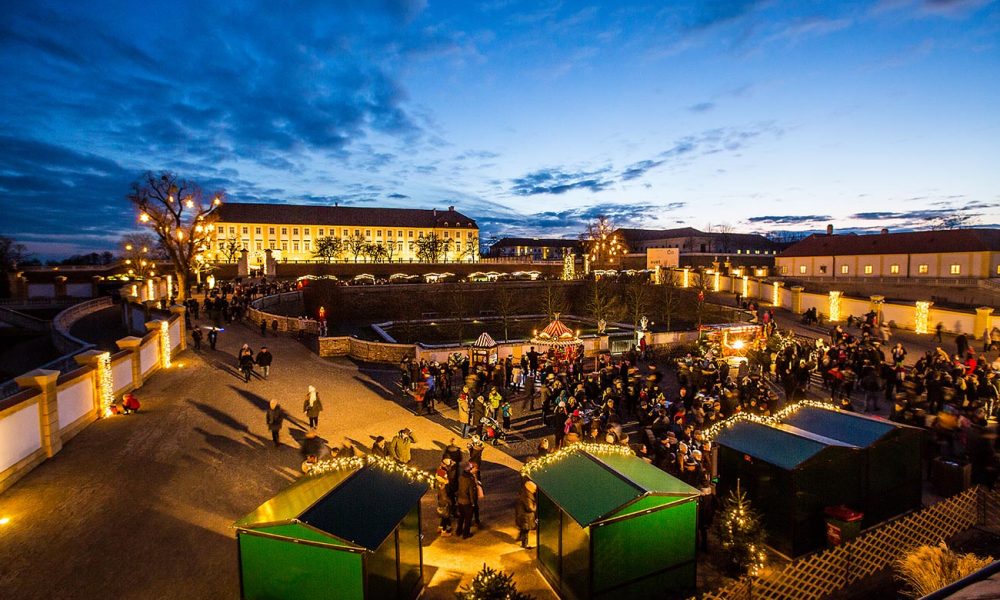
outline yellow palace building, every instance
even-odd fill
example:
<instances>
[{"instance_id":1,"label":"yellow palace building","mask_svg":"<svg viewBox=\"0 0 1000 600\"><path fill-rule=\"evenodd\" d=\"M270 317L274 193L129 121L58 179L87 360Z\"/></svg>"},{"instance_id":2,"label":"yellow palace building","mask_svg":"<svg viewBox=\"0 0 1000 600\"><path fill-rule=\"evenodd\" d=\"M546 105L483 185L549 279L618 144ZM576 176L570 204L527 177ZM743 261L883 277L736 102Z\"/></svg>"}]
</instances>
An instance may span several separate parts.
<instances>
[{"instance_id":1,"label":"yellow palace building","mask_svg":"<svg viewBox=\"0 0 1000 600\"><path fill-rule=\"evenodd\" d=\"M268 248L277 261L310 261L325 260L316 254L320 241L326 237L340 239L340 250L334 260L417 262L420 240L434 235L440 240L438 262L471 262L479 259L479 230L475 221L449 207L446 211L418 209L376 208L346 206L243 203L224 203L213 211L215 234L208 253L216 260L234 261L241 249L247 249L249 264L263 264ZM373 255L373 247L382 247L377 256Z\"/></svg>"}]
</instances>

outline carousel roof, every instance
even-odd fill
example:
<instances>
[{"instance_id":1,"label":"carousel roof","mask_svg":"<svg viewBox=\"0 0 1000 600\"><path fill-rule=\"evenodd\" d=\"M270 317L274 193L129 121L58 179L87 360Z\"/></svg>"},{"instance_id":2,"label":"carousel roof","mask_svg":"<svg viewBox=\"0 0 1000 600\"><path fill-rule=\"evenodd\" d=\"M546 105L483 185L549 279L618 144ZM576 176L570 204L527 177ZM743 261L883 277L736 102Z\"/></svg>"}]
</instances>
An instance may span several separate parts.
<instances>
[{"instance_id":1,"label":"carousel roof","mask_svg":"<svg viewBox=\"0 0 1000 600\"><path fill-rule=\"evenodd\" d=\"M472 345L473 347L480 348L494 348L497 344L493 339L487 332L483 332Z\"/></svg>"},{"instance_id":2,"label":"carousel roof","mask_svg":"<svg viewBox=\"0 0 1000 600\"><path fill-rule=\"evenodd\" d=\"M531 342L536 344L549 345L572 345L579 344L580 340L571 329L570 329L559 320L559 314L557 313L554 320L550 323L540 332L532 338Z\"/></svg>"}]
</instances>

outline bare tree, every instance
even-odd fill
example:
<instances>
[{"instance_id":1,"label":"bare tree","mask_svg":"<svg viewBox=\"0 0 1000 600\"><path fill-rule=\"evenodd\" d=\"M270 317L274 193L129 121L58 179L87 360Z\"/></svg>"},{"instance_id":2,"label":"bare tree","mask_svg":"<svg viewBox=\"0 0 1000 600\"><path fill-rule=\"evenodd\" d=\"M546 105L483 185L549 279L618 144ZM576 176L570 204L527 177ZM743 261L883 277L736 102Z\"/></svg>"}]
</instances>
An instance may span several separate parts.
<instances>
[{"instance_id":1,"label":"bare tree","mask_svg":"<svg viewBox=\"0 0 1000 600\"><path fill-rule=\"evenodd\" d=\"M513 316L519 313L521 305L521 299L519 294L506 285L500 285L494 297L494 305L498 315L501 319L504 330L504 340L510 339L509 332L509 322Z\"/></svg>"},{"instance_id":2,"label":"bare tree","mask_svg":"<svg viewBox=\"0 0 1000 600\"><path fill-rule=\"evenodd\" d=\"M183 301L186 297L191 276L196 270L197 255L202 255L208 248L218 215L212 210L223 202L223 191L216 192L207 200L200 187L193 182L176 177L173 173L164 171L158 175L148 171L140 180L133 183L127 198L140 212L139 221L150 226L171 261L177 282L178 298Z\"/></svg>"},{"instance_id":3,"label":"bare tree","mask_svg":"<svg viewBox=\"0 0 1000 600\"><path fill-rule=\"evenodd\" d=\"M122 258L126 265L127 273L131 276L142 279L147 278L156 268L155 260L161 253L157 252L157 241L151 234L145 233L124 235L121 241Z\"/></svg>"},{"instance_id":4,"label":"bare tree","mask_svg":"<svg viewBox=\"0 0 1000 600\"><path fill-rule=\"evenodd\" d=\"M238 255L242 247L240 243L235 239L227 239L221 246L219 252L228 263L235 262Z\"/></svg>"},{"instance_id":5,"label":"bare tree","mask_svg":"<svg viewBox=\"0 0 1000 600\"><path fill-rule=\"evenodd\" d=\"M344 239L344 247L353 255L355 264L358 261L359 257L365 253L368 243L366 239L363 235L357 234Z\"/></svg>"},{"instance_id":6,"label":"bare tree","mask_svg":"<svg viewBox=\"0 0 1000 600\"><path fill-rule=\"evenodd\" d=\"M649 309L651 305L652 295L650 287L647 282L639 280L633 280L626 284L624 296L625 304L628 314L632 321L633 326L638 327L641 318Z\"/></svg>"},{"instance_id":7,"label":"bare tree","mask_svg":"<svg viewBox=\"0 0 1000 600\"><path fill-rule=\"evenodd\" d=\"M568 303L563 288L548 283L543 293L542 300L542 305L545 309L548 318L554 318L555 313L564 313L568 307Z\"/></svg>"},{"instance_id":8,"label":"bare tree","mask_svg":"<svg viewBox=\"0 0 1000 600\"><path fill-rule=\"evenodd\" d=\"M594 281L588 282L586 290L586 309L590 317L596 321L602 320L607 321L615 321L620 313L620 305L612 287L608 282L599 279Z\"/></svg>"},{"instance_id":9,"label":"bare tree","mask_svg":"<svg viewBox=\"0 0 1000 600\"><path fill-rule=\"evenodd\" d=\"M681 305L681 291L673 277L668 276L664 278L662 284L656 287L657 292L657 296L655 305L658 313L658 317L665 325L668 331L671 329L671 324L672 316L677 312Z\"/></svg>"},{"instance_id":10,"label":"bare tree","mask_svg":"<svg viewBox=\"0 0 1000 600\"><path fill-rule=\"evenodd\" d=\"M344 248L343 242L340 238L331 236L325 236L317 240L313 256L325 259L328 264L331 259L335 259L343 252Z\"/></svg>"},{"instance_id":11,"label":"bare tree","mask_svg":"<svg viewBox=\"0 0 1000 600\"><path fill-rule=\"evenodd\" d=\"M452 239L439 237L435 232L418 238L416 242L416 255L421 262L435 263L446 256L451 247Z\"/></svg>"},{"instance_id":12,"label":"bare tree","mask_svg":"<svg viewBox=\"0 0 1000 600\"><path fill-rule=\"evenodd\" d=\"M730 224L725 223L715 226L714 231L717 235L718 246L714 250L717 252L730 253L733 249L734 236L735 228Z\"/></svg>"}]
</instances>

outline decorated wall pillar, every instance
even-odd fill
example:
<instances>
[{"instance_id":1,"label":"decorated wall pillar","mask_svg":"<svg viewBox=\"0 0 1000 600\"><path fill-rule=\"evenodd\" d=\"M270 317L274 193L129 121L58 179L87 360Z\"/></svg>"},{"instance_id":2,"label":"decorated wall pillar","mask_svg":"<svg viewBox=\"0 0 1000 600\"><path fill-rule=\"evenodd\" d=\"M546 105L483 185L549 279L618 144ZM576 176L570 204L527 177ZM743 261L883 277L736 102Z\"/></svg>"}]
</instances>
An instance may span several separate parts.
<instances>
[{"instance_id":1,"label":"decorated wall pillar","mask_svg":"<svg viewBox=\"0 0 1000 600\"><path fill-rule=\"evenodd\" d=\"M775 307L781 307L781 288L784 282L776 281L772 283L772 305Z\"/></svg>"},{"instance_id":2,"label":"decorated wall pillar","mask_svg":"<svg viewBox=\"0 0 1000 600\"><path fill-rule=\"evenodd\" d=\"M60 374L59 370L36 369L15 379L18 385L23 388L40 390L41 396L39 400L39 416L42 448L45 452L46 456L51 458L61 449L62 443L59 431L58 400L57 381Z\"/></svg>"},{"instance_id":3,"label":"decorated wall pillar","mask_svg":"<svg viewBox=\"0 0 1000 600\"><path fill-rule=\"evenodd\" d=\"M831 290L829 293L828 317L830 321L835 322L841 321L841 303L843 292L841 291Z\"/></svg>"},{"instance_id":4,"label":"decorated wall pillar","mask_svg":"<svg viewBox=\"0 0 1000 600\"><path fill-rule=\"evenodd\" d=\"M248 257L249 253L247 249L244 248L240 250L240 256L237 263L238 273L238 277L249 277L249 259Z\"/></svg>"},{"instance_id":5,"label":"decorated wall pillar","mask_svg":"<svg viewBox=\"0 0 1000 600\"><path fill-rule=\"evenodd\" d=\"M108 351L94 350L89 350L78 354L73 357L76 362L81 365L93 365L95 370L94 391L96 417L109 416L114 399L114 393L113 376L111 372L110 355Z\"/></svg>"},{"instance_id":6,"label":"decorated wall pillar","mask_svg":"<svg viewBox=\"0 0 1000 600\"><path fill-rule=\"evenodd\" d=\"M67 290L67 276L60 275L55 277L54 282L54 293L55 297L59 298L63 298L68 295Z\"/></svg>"},{"instance_id":7,"label":"decorated wall pillar","mask_svg":"<svg viewBox=\"0 0 1000 600\"><path fill-rule=\"evenodd\" d=\"M983 340L989 339L989 334L992 327L992 318L991 316L994 309L991 307L976 307L975 331L973 333L974 336L981 336Z\"/></svg>"},{"instance_id":8,"label":"decorated wall pillar","mask_svg":"<svg viewBox=\"0 0 1000 600\"><path fill-rule=\"evenodd\" d=\"M792 286L791 288L792 296L791 294L792 312L795 314L803 314L804 311L802 307L802 293L805 287L799 286Z\"/></svg>"},{"instance_id":9,"label":"decorated wall pillar","mask_svg":"<svg viewBox=\"0 0 1000 600\"><path fill-rule=\"evenodd\" d=\"M100 296L100 284L103 280L103 277L95 275L91 279L91 297L96 298Z\"/></svg>"},{"instance_id":10,"label":"decorated wall pillar","mask_svg":"<svg viewBox=\"0 0 1000 600\"><path fill-rule=\"evenodd\" d=\"M931 301L918 301L915 303L914 324L914 329L916 333L921 334L929 333L930 309L933 304Z\"/></svg>"}]
</instances>

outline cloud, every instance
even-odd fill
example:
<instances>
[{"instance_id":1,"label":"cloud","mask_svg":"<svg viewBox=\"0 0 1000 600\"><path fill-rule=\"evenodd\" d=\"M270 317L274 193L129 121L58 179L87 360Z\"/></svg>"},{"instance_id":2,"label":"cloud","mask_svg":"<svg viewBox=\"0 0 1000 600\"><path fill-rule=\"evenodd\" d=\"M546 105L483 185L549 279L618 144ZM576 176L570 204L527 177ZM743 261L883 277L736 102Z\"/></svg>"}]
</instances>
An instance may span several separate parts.
<instances>
[{"instance_id":1,"label":"cloud","mask_svg":"<svg viewBox=\"0 0 1000 600\"><path fill-rule=\"evenodd\" d=\"M881 0L872 10L872 14L879 14L900 11L908 11L918 16L931 16L951 18L967 18L980 9L992 3L994 0Z\"/></svg>"},{"instance_id":2,"label":"cloud","mask_svg":"<svg viewBox=\"0 0 1000 600\"><path fill-rule=\"evenodd\" d=\"M708 2L693 2L694 10L687 18L685 25L688 30L702 30L741 19L751 13L764 3L759 0L715 0Z\"/></svg>"},{"instance_id":3,"label":"cloud","mask_svg":"<svg viewBox=\"0 0 1000 600\"><path fill-rule=\"evenodd\" d=\"M607 189L615 182L606 176L611 169L609 167L592 171L567 171L560 168L546 169L541 169L512 180L513 185L509 192L519 196L527 196L547 194L558 195L574 190L581 189L597 192Z\"/></svg>"},{"instance_id":4,"label":"cloud","mask_svg":"<svg viewBox=\"0 0 1000 600\"><path fill-rule=\"evenodd\" d=\"M711 111L716 108L716 103L708 101L697 103L688 107L688 111L696 113L703 113Z\"/></svg>"},{"instance_id":5,"label":"cloud","mask_svg":"<svg viewBox=\"0 0 1000 600\"><path fill-rule=\"evenodd\" d=\"M832 220L832 216L828 215L769 215L767 216L757 216L748 218L747 221L751 223L760 224L793 225L820 222Z\"/></svg>"}]
</instances>

